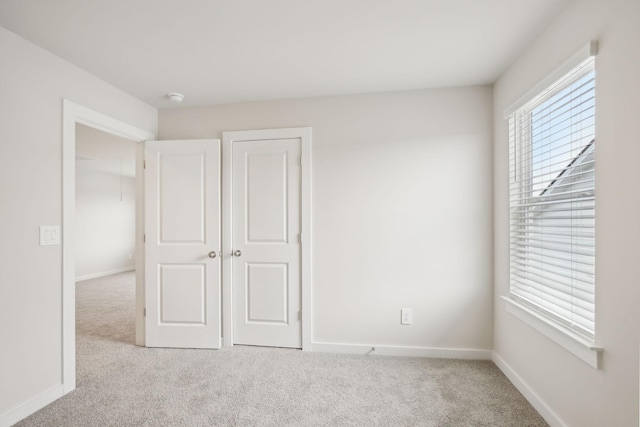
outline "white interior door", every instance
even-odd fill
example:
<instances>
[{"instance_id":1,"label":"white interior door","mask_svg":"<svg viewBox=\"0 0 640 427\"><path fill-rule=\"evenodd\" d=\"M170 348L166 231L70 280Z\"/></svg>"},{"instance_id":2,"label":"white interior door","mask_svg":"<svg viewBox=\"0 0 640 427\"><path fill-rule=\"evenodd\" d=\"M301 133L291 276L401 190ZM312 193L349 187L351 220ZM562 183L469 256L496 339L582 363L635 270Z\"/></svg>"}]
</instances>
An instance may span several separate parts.
<instances>
[{"instance_id":1,"label":"white interior door","mask_svg":"<svg viewBox=\"0 0 640 427\"><path fill-rule=\"evenodd\" d=\"M232 237L231 241L232 261L233 322L233 343L238 344L302 348L301 311L301 247L300 243L301 223L301 139L257 139L254 131L254 139L233 141L231 146L232 154Z\"/></svg>"},{"instance_id":2,"label":"white interior door","mask_svg":"<svg viewBox=\"0 0 640 427\"><path fill-rule=\"evenodd\" d=\"M146 345L150 347L208 348L219 348L221 340L220 289L220 140L190 140L186 141L153 141L145 143L145 261Z\"/></svg>"}]
</instances>

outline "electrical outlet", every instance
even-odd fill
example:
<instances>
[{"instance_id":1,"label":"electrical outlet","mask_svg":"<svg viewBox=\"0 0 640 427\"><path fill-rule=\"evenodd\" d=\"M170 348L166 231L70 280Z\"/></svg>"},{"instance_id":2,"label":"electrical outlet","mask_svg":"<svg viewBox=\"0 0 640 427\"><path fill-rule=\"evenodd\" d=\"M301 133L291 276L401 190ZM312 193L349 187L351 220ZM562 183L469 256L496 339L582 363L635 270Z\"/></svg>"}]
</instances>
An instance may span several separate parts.
<instances>
[{"instance_id":1,"label":"electrical outlet","mask_svg":"<svg viewBox=\"0 0 640 427\"><path fill-rule=\"evenodd\" d=\"M412 309L404 308L402 309L401 310L401 324L406 325L411 325L412 323L413 318L412 313Z\"/></svg>"}]
</instances>

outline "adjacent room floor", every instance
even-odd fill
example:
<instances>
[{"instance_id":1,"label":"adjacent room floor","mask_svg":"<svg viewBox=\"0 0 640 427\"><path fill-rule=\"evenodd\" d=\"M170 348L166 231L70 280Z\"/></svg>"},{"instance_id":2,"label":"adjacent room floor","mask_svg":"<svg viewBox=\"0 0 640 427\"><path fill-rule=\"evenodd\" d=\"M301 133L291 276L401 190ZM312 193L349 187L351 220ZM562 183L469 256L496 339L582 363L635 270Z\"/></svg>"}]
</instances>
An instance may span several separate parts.
<instances>
[{"instance_id":1,"label":"adjacent room floor","mask_svg":"<svg viewBox=\"0 0 640 427\"><path fill-rule=\"evenodd\" d=\"M125 273L77 283L77 363L78 389L17 424L21 426L257 426L377 425L385 426L547 426L544 421L492 362L314 353L306 353L296 350L237 346L220 350L148 349L134 346L135 273Z\"/></svg>"}]
</instances>

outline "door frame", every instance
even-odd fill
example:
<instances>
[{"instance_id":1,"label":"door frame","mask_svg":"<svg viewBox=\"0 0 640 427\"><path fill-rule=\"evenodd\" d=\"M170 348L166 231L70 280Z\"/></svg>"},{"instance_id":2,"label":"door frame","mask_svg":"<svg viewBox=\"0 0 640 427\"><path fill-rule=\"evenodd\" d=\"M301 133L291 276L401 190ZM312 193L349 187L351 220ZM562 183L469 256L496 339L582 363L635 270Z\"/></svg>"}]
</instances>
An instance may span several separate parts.
<instances>
[{"instance_id":1,"label":"door frame","mask_svg":"<svg viewBox=\"0 0 640 427\"><path fill-rule=\"evenodd\" d=\"M232 249L232 146L233 142L282 139L301 139L301 197L300 201L301 205L301 257L300 262L301 288L302 330L302 351L312 351L312 295L311 246L312 232L311 197L312 193L311 180L311 143L312 127L306 127L293 128L223 132L222 145L222 260L222 300L223 346L234 346L233 322Z\"/></svg>"},{"instance_id":2,"label":"door frame","mask_svg":"<svg viewBox=\"0 0 640 427\"><path fill-rule=\"evenodd\" d=\"M68 393L76 388L76 351L75 284L75 164L76 124L80 123L116 136L122 137L136 142L136 263L136 345L144 345L144 249L143 245L144 221L144 175L143 171L144 141L156 139L154 134L67 100L63 98L62 141L62 306L62 372L63 394Z\"/></svg>"}]
</instances>

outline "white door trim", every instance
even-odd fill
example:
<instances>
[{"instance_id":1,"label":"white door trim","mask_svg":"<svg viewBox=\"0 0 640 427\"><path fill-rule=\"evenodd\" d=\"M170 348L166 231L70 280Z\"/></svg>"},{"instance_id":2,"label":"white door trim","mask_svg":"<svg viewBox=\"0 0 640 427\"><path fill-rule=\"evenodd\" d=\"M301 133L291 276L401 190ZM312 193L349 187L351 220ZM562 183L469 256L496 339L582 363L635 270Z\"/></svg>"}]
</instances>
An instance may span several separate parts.
<instances>
[{"instance_id":1,"label":"white door trim","mask_svg":"<svg viewBox=\"0 0 640 427\"><path fill-rule=\"evenodd\" d=\"M62 173L62 336L62 372L63 394L68 393L76 388L76 380L75 293L75 146L76 140L75 131L76 123L80 123L102 131L138 142L155 139L155 135L143 130L67 100L63 98ZM136 151L136 299L136 344L144 346L144 319L143 315L144 303L144 252L142 244L142 235L144 231L143 162L143 144L138 144Z\"/></svg>"},{"instance_id":2,"label":"white door trim","mask_svg":"<svg viewBox=\"0 0 640 427\"><path fill-rule=\"evenodd\" d=\"M312 319L311 224L311 127L296 128L275 129L248 131L223 132L222 153L222 280L223 305L222 309L223 317L223 340L225 347L234 345L233 331L232 257L232 145L233 141L285 139L299 138L301 142L301 228L302 235L301 250L302 338L302 351L312 351Z\"/></svg>"}]
</instances>

